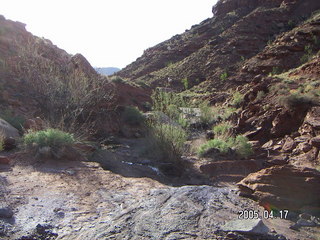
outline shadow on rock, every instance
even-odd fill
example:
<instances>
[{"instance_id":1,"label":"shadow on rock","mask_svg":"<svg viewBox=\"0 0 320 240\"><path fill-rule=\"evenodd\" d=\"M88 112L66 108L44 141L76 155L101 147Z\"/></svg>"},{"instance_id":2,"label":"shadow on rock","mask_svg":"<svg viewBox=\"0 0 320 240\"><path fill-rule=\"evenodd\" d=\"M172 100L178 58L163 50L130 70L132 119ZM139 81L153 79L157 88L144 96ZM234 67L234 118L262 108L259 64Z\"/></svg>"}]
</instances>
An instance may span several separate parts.
<instances>
[{"instance_id":1,"label":"shadow on rock","mask_svg":"<svg viewBox=\"0 0 320 240\"><path fill-rule=\"evenodd\" d=\"M210 184L209 180L197 173L191 168L186 167L182 166L180 167L171 163L166 163L152 162L151 160L139 158L135 158L130 155L121 155L116 152L112 152L107 150L97 151L91 158L90 161L99 162L103 169L108 170L125 177L142 178L147 177L155 180L164 184L172 186L195 185L208 185Z\"/></svg>"}]
</instances>

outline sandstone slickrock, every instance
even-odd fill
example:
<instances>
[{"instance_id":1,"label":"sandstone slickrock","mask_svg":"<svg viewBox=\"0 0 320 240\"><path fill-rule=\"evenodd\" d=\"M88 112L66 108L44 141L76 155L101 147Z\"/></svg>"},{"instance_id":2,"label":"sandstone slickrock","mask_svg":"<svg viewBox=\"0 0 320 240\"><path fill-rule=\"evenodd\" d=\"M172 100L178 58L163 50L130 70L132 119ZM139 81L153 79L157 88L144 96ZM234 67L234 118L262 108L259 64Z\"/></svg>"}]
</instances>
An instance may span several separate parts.
<instances>
[{"instance_id":1,"label":"sandstone slickrock","mask_svg":"<svg viewBox=\"0 0 320 240\"><path fill-rule=\"evenodd\" d=\"M305 168L300 168L290 165L285 165L283 166L276 166L261 170L260 171L249 175L237 184L240 190L241 195L255 199L259 201L259 204L263 206L272 205L279 209L287 209L291 211L299 211L305 207L319 211L320 199L320 174L317 170Z\"/></svg>"}]
</instances>

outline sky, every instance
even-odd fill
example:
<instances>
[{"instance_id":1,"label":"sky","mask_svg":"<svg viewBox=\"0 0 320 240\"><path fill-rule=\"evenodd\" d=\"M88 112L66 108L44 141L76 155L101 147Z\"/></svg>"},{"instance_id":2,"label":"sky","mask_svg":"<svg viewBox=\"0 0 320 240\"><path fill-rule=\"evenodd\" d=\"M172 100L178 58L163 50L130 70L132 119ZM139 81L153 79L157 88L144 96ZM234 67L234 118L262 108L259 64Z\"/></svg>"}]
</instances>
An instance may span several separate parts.
<instances>
[{"instance_id":1,"label":"sky","mask_svg":"<svg viewBox=\"0 0 320 240\"><path fill-rule=\"evenodd\" d=\"M218 0L103 0L15 0L0 0L0 14L8 19L25 23L27 30L37 36L51 40L54 44L72 54L80 53L85 56L92 66L97 67L117 67L122 68L134 61L143 54L144 50L172 37L177 34L181 33L204 20L212 16L212 7Z\"/></svg>"}]
</instances>

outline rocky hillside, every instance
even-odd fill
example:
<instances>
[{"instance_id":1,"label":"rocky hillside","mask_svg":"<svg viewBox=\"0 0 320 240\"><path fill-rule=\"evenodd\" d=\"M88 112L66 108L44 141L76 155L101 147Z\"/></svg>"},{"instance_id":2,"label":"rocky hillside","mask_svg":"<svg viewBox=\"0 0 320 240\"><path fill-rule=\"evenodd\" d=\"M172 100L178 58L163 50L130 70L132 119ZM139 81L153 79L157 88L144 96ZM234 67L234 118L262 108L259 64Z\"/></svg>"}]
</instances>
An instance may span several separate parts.
<instances>
[{"instance_id":1,"label":"rocky hillside","mask_svg":"<svg viewBox=\"0 0 320 240\"><path fill-rule=\"evenodd\" d=\"M277 37L288 32L303 22L315 11L319 9L320 3L312 0L302 1L285 1L281 0L267 1L256 1L252 0L242 1L230 0L226 1L220 1L213 8L213 17L204 21L182 34L177 35L166 41L146 50L143 55L118 73L119 76L129 78L133 81L143 81L155 86L169 85L176 89L183 89L182 79L188 79L188 89L199 84L199 89L207 89L210 93L217 87L228 87L250 82L255 74L262 73L266 75L272 71L272 67L277 66L278 62L273 62L271 66L265 67L264 72L242 71L243 66L251 65L255 58L260 58L262 50L273 44ZM295 49L295 55L300 56L304 54L304 49ZM220 76L225 73L228 77L228 81L222 82ZM239 77L238 72L244 73ZM286 69L294 65L290 64Z\"/></svg>"},{"instance_id":2,"label":"rocky hillside","mask_svg":"<svg viewBox=\"0 0 320 240\"><path fill-rule=\"evenodd\" d=\"M138 106L142 108L142 104L149 100L148 92L124 83L120 84L109 81L106 77L99 75L85 58L82 54L71 55L56 46L49 40L34 36L25 30L25 24L8 20L0 15L0 85L2 90L0 94L0 116L9 115L12 117L22 117L26 119L38 117L50 122L51 126L55 125L64 118L66 118L62 121L69 122L74 121L81 125L86 121L95 128L94 132L101 131L105 133L110 132L117 132L119 129L118 117L116 108L129 104ZM109 115L109 120L104 119L107 112ZM123 95L129 96L124 100ZM67 124L65 128L71 128ZM66 117L69 113L69 118Z\"/></svg>"}]
</instances>

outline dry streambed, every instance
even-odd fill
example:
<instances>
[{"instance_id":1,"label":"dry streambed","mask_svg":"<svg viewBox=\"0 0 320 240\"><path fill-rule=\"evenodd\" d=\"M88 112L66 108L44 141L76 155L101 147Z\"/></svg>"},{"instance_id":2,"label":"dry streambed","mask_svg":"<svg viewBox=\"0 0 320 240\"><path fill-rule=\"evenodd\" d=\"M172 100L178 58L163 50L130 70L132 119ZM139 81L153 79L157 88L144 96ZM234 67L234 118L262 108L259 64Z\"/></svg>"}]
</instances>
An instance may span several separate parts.
<instances>
[{"instance_id":1,"label":"dry streambed","mask_svg":"<svg viewBox=\"0 0 320 240\"><path fill-rule=\"evenodd\" d=\"M215 187L207 185L194 186L190 185L174 187L163 184L151 178L143 177L124 177L118 174L102 169L98 163L92 162L42 162L32 166L16 164L2 168L0 173L1 187L2 208L12 209L11 216L0 217L0 229L1 239L225 239L227 233L220 231L222 226L227 222L238 218L238 212L245 209L253 209L257 211L262 211L253 201L239 197L235 188L229 187ZM263 220L270 230L278 233L258 238L262 239L285 239L281 234L285 235L289 239L316 239L312 232L305 233L303 229L299 232L289 229L290 221L276 219L278 220ZM258 239L249 235L241 238L240 235L229 233L229 237L238 237L235 239ZM243 221L247 228L253 223Z\"/></svg>"}]
</instances>

